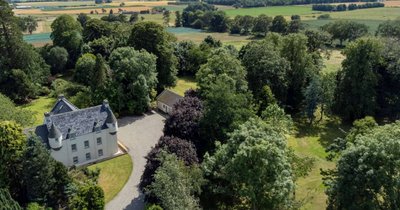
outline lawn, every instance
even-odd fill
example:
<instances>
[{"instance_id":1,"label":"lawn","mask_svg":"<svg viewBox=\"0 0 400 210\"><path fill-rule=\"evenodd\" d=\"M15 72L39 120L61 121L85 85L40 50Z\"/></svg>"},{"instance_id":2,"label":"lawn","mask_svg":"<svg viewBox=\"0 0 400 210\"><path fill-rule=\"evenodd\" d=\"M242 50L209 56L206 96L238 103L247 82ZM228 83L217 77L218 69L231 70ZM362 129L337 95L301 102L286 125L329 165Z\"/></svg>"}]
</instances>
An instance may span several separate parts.
<instances>
[{"instance_id":1,"label":"lawn","mask_svg":"<svg viewBox=\"0 0 400 210\"><path fill-rule=\"evenodd\" d=\"M40 125L43 123L44 117L44 112L49 111L51 110L55 103L57 99L46 96L42 96L28 104L27 104L20 106L23 109L28 109L36 113L35 114L36 119L35 124L31 125L30 126L30 127Z\"/></svg>"},{"instance_id":2,"label":"lawn","mask_svg":"<svg viewBox=\"0 0 400 210\"><path fill-rule=\"evenodd\" d=\"M132 161L130 156L127 154L102 162L89 166L90 170L98 167L101 169L100 175L98 181L99 185L101 186L105 193L105 199L106 203L112 200L122 189L128 180L131 174L133 167Z\"/></svg>"},{"instance_id":3,"label":"lawn","mask_svg":"<svg viewBox=\"0 0 400 210\"><path fill-rule=\"evenodd\" d=\"M253 8L239 9L225 10L225 11L229 16L234 17L238 15L244 15L257 16L261 14L265 14L269 16L284 15L295 15L315 13L310 7L306 7L286 6L275 6L271 7L263 7Z\"/></svg>"},{"instance_id":4,"label":"lawn","mask_svg":"<svg viewBox=\"0 0 400 210\"><path fill-rule=\"evenodd\" d=\"M325 68L322 69L323 72L333 72L338 70L341 66L342 61L345 59L345 56L341 54L341 50L334 49L331 51L331 55L329 61L327 58L323 58L323 63L324 61Z\"/></svg>"},{"instance_id":5,"label":"lawn","mask_svg":"<svg viewBox=\"0 0 400 210\"><path fill-rule=\"evenodd\" d=\"M65 6L71 6L88 5L94 5L95 3L95 1L71 1L67 2L63 1L59 1L55 2L31 2L21 3L17 3L18 6L33 6L31 7L40 6L52 7Z\"/></svg>"},{"instance_id":6,"label":"lawn","mask_svg":"<svg viewBox=\"0 0 400 210\"><path fill-rule=\"evenodd\" d=\"M335 167L335 163L327 161L326 158L325 148L330 144L338 137L344 137L345 133L341 129L347 131L350 129L350 125L342 124L339 119L327 119L316 125L310 126L308 121L304 120L295 120L294 129L289 138L288 146L292 147L295 151L296 154L302 157L310 157L315 158L315 166L306 178L300 178L297 183L296 198L301 199L305 197L310 198L309 202L301 209L314 210L326 209L326 200L327 196L324 192L324 187L321 174L320 176L320 169L329 169Z\"/></svg>"},{"instance_id":7,"label":"lawn","mask_svg":"<svg viewBox=\"0 0 400 210\"><path fill-rule=\"evenodd\" d=\"M193 76L182 76L180 77L179 78L177 84L175 87L171 88L171 90L177 93L182 96L184 96L184 93L185 91L191 89L189 88L196 89L197 87L197 83L196 85L195 77Z\"/></svg>"}]
</instances>

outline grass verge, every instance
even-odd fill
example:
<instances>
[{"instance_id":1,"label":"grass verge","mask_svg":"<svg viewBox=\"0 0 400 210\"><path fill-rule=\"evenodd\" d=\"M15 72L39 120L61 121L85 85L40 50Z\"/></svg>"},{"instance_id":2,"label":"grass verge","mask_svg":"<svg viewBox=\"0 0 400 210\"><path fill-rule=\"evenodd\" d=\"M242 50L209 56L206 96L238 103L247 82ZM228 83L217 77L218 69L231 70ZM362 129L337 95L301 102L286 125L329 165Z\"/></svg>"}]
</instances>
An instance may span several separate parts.
<instances>
[{"instance_id":1,"label":"grass verge","mask_svg":"<svg viewBox=\"0 0 400 210\"><path fill-rule=\"evenodd\" d=\"M49 111L51 110L55 103L57 99L46 96L42 96L37 99L33 100L31 103L20 106L23 110L24 109L30 110L36 113L35 114L36 119L35 124L31 125L30 126L30 127L40 125L43 123L44 117L44 112Z\"/></svg>"},{"instance_id":2,"label":"grass verge","mask_svg":"<svg viewBox=\"0 0 400 210\"><path fill-rule=\"evenodd\" d=\"M295 151L295 153L301 157L306 157L315 158L315 166L306 178L300 178L297 183L296 196L299 200L308 196L309 202L304 205L301 209L314 210L326 209L326 201L327 197L324 192L325 186L323 185L322 176L320 173L320 169L329 169L335 167L335 163L326 160L327 153L325 151L326 147L332 143L334 139L345 136L345 134L342 130L348 131L351 126L343 123L337 118L327 119L327 118L318 123L320 124L310 126L308 120L302 119L294 119L294 128L292 133L289 137L288 146L292 147ZM316 119L319 119L318 115Z\"/></svg>"},{"instance_id":3,"label":"grass verge","mask_svg":"<svg viewBox=\"0 0 400 210\"><path fill-rule=\"evenodd\" d=\"M180 77L179 78L177 84L174 88L171 88L171 90L177 93L182 96L184 96L184 93L185 91L191 89L189 88L195 89L197 88L197 84L194 76L182 76Z\"/></svg>"},{"instance_id":4,"label":"grass verge","mask_svg":"<svg viewBox=\"0 0 400 210\"><path fill-rule=\"evenodd\" d=\"M107 203L113 199L122 189L124 187L130 176L133 168L133 163L132 165L131 157L127 154L102 162L89 166L90 169L93 169L97 167L101 169L100 175L98 181L99 185L101 186L105 193L105 202Z\"/></svg>"}]
</instances>

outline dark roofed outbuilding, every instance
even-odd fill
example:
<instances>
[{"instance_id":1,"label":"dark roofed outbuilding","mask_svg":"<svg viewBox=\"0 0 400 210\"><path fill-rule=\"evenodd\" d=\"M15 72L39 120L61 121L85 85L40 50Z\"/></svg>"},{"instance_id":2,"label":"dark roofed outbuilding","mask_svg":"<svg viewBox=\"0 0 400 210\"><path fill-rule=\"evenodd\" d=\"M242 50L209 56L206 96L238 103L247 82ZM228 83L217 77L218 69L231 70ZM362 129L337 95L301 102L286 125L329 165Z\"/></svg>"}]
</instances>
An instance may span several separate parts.
<instances>
[{"instance_id":1,"label":"dark roofed outbuilding","mask_svg":"<svg viewBox=\"0 0 400 210\"><path fill-rule=\"evenodd\" d=\"M183 98L183 97L176 93L168 89L165 89L164 91L157 96L157 108L166 113L168 113L172 112L174 104L178 102L179 100Z\"/></svg>"}]
</instances>

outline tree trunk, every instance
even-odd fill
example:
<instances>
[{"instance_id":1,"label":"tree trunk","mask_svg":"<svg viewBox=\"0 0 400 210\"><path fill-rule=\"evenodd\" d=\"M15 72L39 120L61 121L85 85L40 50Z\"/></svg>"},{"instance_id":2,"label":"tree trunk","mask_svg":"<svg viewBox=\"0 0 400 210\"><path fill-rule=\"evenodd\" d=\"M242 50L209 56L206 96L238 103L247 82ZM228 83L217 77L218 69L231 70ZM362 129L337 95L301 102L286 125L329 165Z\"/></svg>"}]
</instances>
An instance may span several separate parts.
<instances>
[{"instance_id":1,"label":"tree trunk","mask_svg":"<svg viewBox=\"0 0 400 210\"><path fill-rule=\"evenodd\" d=\"M340 39L340 45L342 48L342 45L343 47L342 42L344 40Z\"/></svg>"},{"instance_id":2,"label":"tree trunk","mask_svg":"<svg viewBox=\"0 0 400 210\"><path fill-rule=\"evenodd\" d=\"M322 103L321 108L321 116L317 123L318 124L323 118L324 109L324 105Z\"/></svg>"}]
</instances>

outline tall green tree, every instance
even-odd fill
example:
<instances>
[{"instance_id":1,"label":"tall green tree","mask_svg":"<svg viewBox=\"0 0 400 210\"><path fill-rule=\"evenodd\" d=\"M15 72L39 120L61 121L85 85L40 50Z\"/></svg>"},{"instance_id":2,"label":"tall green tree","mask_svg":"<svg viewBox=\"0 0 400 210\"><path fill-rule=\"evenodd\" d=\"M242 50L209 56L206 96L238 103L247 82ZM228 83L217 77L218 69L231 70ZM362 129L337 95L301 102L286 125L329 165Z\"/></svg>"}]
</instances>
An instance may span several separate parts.
<instances>
[{"instance_id":1,"label":"tall green tree","mask_svg":"<svg viewBox=\"0 0 400 210\"><path fill-rule=\"evenodd\" d=\"M56 46L51 49L49 53L50 58L48 62L51 67L51 72L52 74L63 73L66 69L66 65L69 56L67 50L64 48Z\"/></svg>"},{"instance_id":2,"label":"tall green tree","mask_svg":"<svg viewBox=\"0 0 400 210\"><path fill-rule=\"evenodd\" d=\"M348 40L349 41L355 41L356 39L366 35L368 32L368 28L365 24L359 23L352 21L348 21L341 20L337 21L334 21L320 27L320 29L327 32L332 35L332 39L338 39L340 42L340 46L342 46L343 42L344 41Z\"/></svg>"},{"instance_id":3,"label":"tall green tree","mask_svg":"<svg viewBox=\"0 0 400 210\"><path fill-rule=\"evenodd\" d=\"M53 189L55 181L53 174L55 169L54 165L55 161L50 152L46 147L41 138L37 136L32 136L28 139L26 148L24 152L24 159L23 163L24 171L24 176L26 183L28 198L30 202L37 202L40 204L45 204L49 202L53 193Z\"/></svg>"},{"instance_id":4,"label":"tall green tree","mask_svg":"<svg viewBox=\"0 0 400 210\"><path fill-rule=\"evenodd\" d=\"M377 40L373 38L362 38L348 45L342 52L347 58L342 63L343 70L339 74L338 86L335 93L336 100L334 105L334 109L336 113L348 119L359 119L368 116L373 116L378 107L376 98L378 97L375 88L378 84L378 79L377 71L383 61L382 56L382 44Z\"/></svg>"},{"instance_id":5,"label":"tall green tree","mask_svg":"<svg viewBox=\"0 0 400 210\"><path fill-rule=\"evenodd\" d=\"M224 78L232 87L235 92L240 93L245 93L247 90L246 72L239 60L233 57L228 54L223 52L212 57L208 59L207 63L201 66L200 70L196 73L196 80L198 81L199 91L202 98L205 98L202 93L211 90L210 86L215 83L217 79Z\"/></svg>"},{"instance_id":6,"label":"tall green tree","mask_svg":"<svg viewBox=\"0 0 400 210\"><path fill-rule=\"evenodd\" d=\"M96 57L96 63L94 69L93 68L90 84L91 93L95 104L99 104L107 97L103 97L105 93L103 91L105 90L107 83L107 70L105 61L103 57L99 54L97 54Z\"/></svg>"},{"instance_id":7,"label":"tall green tree","mask_svg":"<svg viewBox=\"0 0 400 210\"><path fill-rule=\"evenodd\" d=\"M75 209L86 209L99 210L103 210L105 206L105 201L104 192L102 188L98 185L90 185L88 186L84 186L80 188L76 196L74 197L72 201L74 210Z\"/></svg>"},{"instance_id":8,"label":"tall green tree","mask_svg":"<svg viewBox=\"0 0 400 210\"><path fill-rule=\"evenodd\" d=\"M234 201L236 203L241 200L249 200L249 205L253 209L278 209L290 207L291 199L291 194L295 188L291 173L292 169L288 158L285 153L287 141L283 133L278 132L259 119L251 119L243 124L229 135L229 139L225 145L217 144L217 152L212 156L206 154L202 167L206 176L211 182L210 187L212 187L216 195L223 194L230 197L235 194Z\"/></svg>"},{"instance_id":9,"label":"tall green tree","mask_svg":"<svg viewBox=\"0 0 400 210\"><path fill-rule=\"evenodd\" d=\"M392 124L379 127L363 135L356 136L354 144L348 144L348 146L337 160L336 167L336 172L333 177L325 182L328 187L325 191L328 196L327 205L327 209L395 209L400 206L399 191L399 175L400 167L398 161L400 158L400 142L399 135L400 127L399 123Z\"/></svg>"},{"instance_id":10,"label":"tall green tree","mask_svg":"<svg viewBox=\"0 0 400 210\"><path fill-rule=\"evenodd\" d=\"M34 18L30 16L26 17L24 17L24 20L27 31L31 34L32 34L32 32L36 30L38 26L38 24L35 18Z\"/></svg>"},{"instance_id":11,"label":"tall green tree","mask_svg":"<svg viewBox=\"0 0 400 210\"><path fill-rule=\"evenodd\" d=\"M309 82L313 76L317 73L319 69L314 65L314 61L311 55L307 51L307 37L301 34L289 34L283 38L281 52L281 56L285 58L289 63L291 68L287 73L286 77L289 82L289 85L287 97L286 104L290 106L295 110L298 110L300 105L304 98L303 97L302 90L307 87Z\"/></svg>"},{"instance_id":12,"label":"tall green tree","mask_svg":"<svg viewBox=\"0 0 400 210\"><path fill-rule=\"evenodd\" d=\"M165 10L163 13L163 20L164 26L170 27L169 26L170 18L170 14L169 10Z\"/></svg>"},{"instance_id":13,"label":"tall green tree","mask_svg":"<svg viewBox=\"0 0 400 210\"><path fill-rule=\"evenodd\" d=\"M14 103L7 97L0 93L0 110L5 110L7 111L0 112L0 121L14 121L22 127L28 127L32 125L36 122L36 118L34 112L16 107Z\"/></svg>"},{"instance_id":14,"label":"tall green tree","mask_svg":"<svg viewBox=\"0 0 400 210\"><path fill-rule=\"evenodd\" d=\"M84 29L85 26L85 24L89 19L90 21L91 17L84 13L80 13L77 18L77 20L81 25Z\"/></svg>"},{"instance_id":15,"label":"tall green tree","mask_svg":"<svg viewBox=\"0 0 400 210\"><path fill-rule=\"evenodd\" d=\"M175 13L176 17L175 22L175 27L182 27L182 14L181 16L180 11L176 11Z\"/></svg>"},{"instance_id":16,"label":"tall green tree","mask_svg":"<svg viewBox=\"0 0 400 210\"><path fill-rule=\"evenodd\" d=\"M157 74L158 82L157 91L159 92L168 87L175 87L177 80L177 71L176 67L177 63L177 59L173 53L174 51L171 42L176 40L175 36L165 31L164 27L154 22L148 21L138 23L133 26L131 35L128 41L128 44L138 50L144 49L148 52L153 54L157 56L157 68L158 76Z\"/></svg>"},{"instance_id":17,"label":"tall green tree","mask_svg":"<svg viewBox=\"0 0 400 210\"><path fill-rule=\"evenodd\" d=\"M96 19L86 20L82 33L82 37L84 42L87 43L93 41L93 40L102 38L104 36L109 37L112 33L113 29L112 25L108 22L102 20Z\"/></svg>"},{"instance_id":18,"label":"tall green tree","mask_svg":"<svg viewBox=\"0 0 400 210\"><path fill-rule=\"evenodd\" d=\"M84 85L88 86L90 83L92 73L96 64L96 56L92 54L88 53L83 55L78 59L78 60L76 64L74 75L74 77L73 75L75 81Z\"/></svg>"},{"instance_id":19,"label":"tall green tree","mask_svg":"<svg viewBox=\"0 0 400 210\"><path fill-rule=\"evenodd\" d=\"M68 51L70 60L69 67L74 67L75 64L81 53L81 48L83 43L81 35L79 33L81 32L82 28L79 22L69 15L61 15L55 19L53 23L51 24L52 32L50 36L55 46L63 47Z\"/></svg>"},{"instance_id":20,"label":"tall green tree","mask_svg":"<svg viewBox=\"0 0 400 210\"><path fill-rule=\"evenodd\" d=\"M375 35L377 36L388 37L400 38L400 19L398 18L395 20L388 20L380 24L379 25Z\"/></svg>"},{"instance_id":21,"label":"tall green tree","mask_svg":"<svg viewBox=\"0 0 400 210\"><path fill-rule=\"evenodd\" d=\"M51 195L51 204L57 204L61 206L66 206L68 202L70 197L70 193L68 193L67 189L68 189L73 181L69 174L68 175L68 170L63 163L56 161L54 163L54 171L53 175L54 181L55 181L52 189L53 193Z\"/></svg>"},{"instance_id":22,"label":"tall green tree","mask_svg":"<svg viewBox=\"0 0 400 210\"><path fill-rule=\"evenodd\" d=\"M154 178L154 182L146 188L146 192L155 195L160 201L160 205L166 210L200 210L199 201L195 196L201 193L201 187L205 181L202 176L201 170L195 166L185 166L184 162L178 159L175 154L165 155L165 154L161 157L162 165L156 171Z\"/></svg>"},{"instance_id":23,"label":"tall green tree","mask_svg":"<svg viewBox=\"0 0 400 210\"><path fill-rule=\"evenodd\" d=\"M316 117L315 114L316 109L317 111L319 101L320 83L320 82L316 76L315 75L308 87L304 90L305 104L304 111L309 119L310 119L310 126Z\"/></svg>"},{"instance_id":24,"label":"tall green tree","mask_svg":"<svg viewBox=\"0 0 400 210\"><path fill-rule=\"evenodd\" d=\"M276 15L272 22L272 25L270 29L273 33L274 32L278 33L282 35L286 35L287 34L289 25L284 17L280 15L277 16Z\"/></svg>"},{"instance_id":25,"label":"tall green tree","mask_svg":"<svg viewBox=\"0 0 400 210\"><path fill-rule=\"evenodd\" d=\"M244 54L242 62L247 71L247 80L249 84L249 88L256 97L263 87L267 85L271 88L272 92L280 104L285 104L287 96L287 92L289 84L290 84L286 75L290 72L290 64L285 58L281 57L279 50L276 49L274 45L269 42L265 41L255 42L249 43L246 47L246 53Z\"/></svg>"},{"instance_id":26,"label":"tall green tree","mask_svg":"<svg viewBox=\"0 0 400 210\"><path fill-rule=\"evenodd\" d=\"M157 76L157 67L156 56L153 55L143 50L138 51L131 47L124 47L122 48L116 48L110 56L109 62L112 70L113 68L113 79L117 88L121 91L121 95L117 94L110 98L111 105L117 107L113 110L128 109L133 113L142 113L148 106L150 92L156 88L158 83Z\"/></svg>"},{"instance_id":27,"label":"tall green tree","mask_svg":"<svg viewBox=\"0 0 400 210\"><path fill-rule=\"evenodd\" d=\"M0 206L5 210L20 210L24 209L20 207L19 203L12 198L8 190L6 189L0 189Z\"/></svg>"},{"instance_id":28,"label":"tall green tree","mask_svg":"<svg viewBox=\"0 0 400 210\"><path fill-rule=\"evenodd\" d=\"M23 176L23 167L22 163L23 155L26 145L27 140L26 135L22 130L20 126L14 122L6 121L0 121L0 148L2 148L0 151L0 188L5 188L9 190L13 198L23 200L25 195L24 193Z\"/></svg>"},{"instance_id":29,"label":"tall green tree","mask_svg":"<svg viewBox=\"0 0 400 210\"><path fill-rule=\"evenodd\" d=\"M241 124L248 120L254 114L251 107L252 97L250 93L246 92L244 93L236 90L235 86L229 78L221 77L209 85L209 90L203 92L202 96L205 101L204 115L200 120L201 133L204 138L206 151L213 152L216 140L225 143L229 133L236 129Z\"/></svg>"},{"instance_id":30,"label":"tall green tree","mask_svg":"<svg viewBox=\"0 0 400 210\"><path fill-rule=\"evenodd\" d=\"M254 25L252 29L252 33L254 33L258 35L266 36L272 24L272 18L264 14L262 14L257 17L254 18Z\"/></svg>"}]
</instances>

